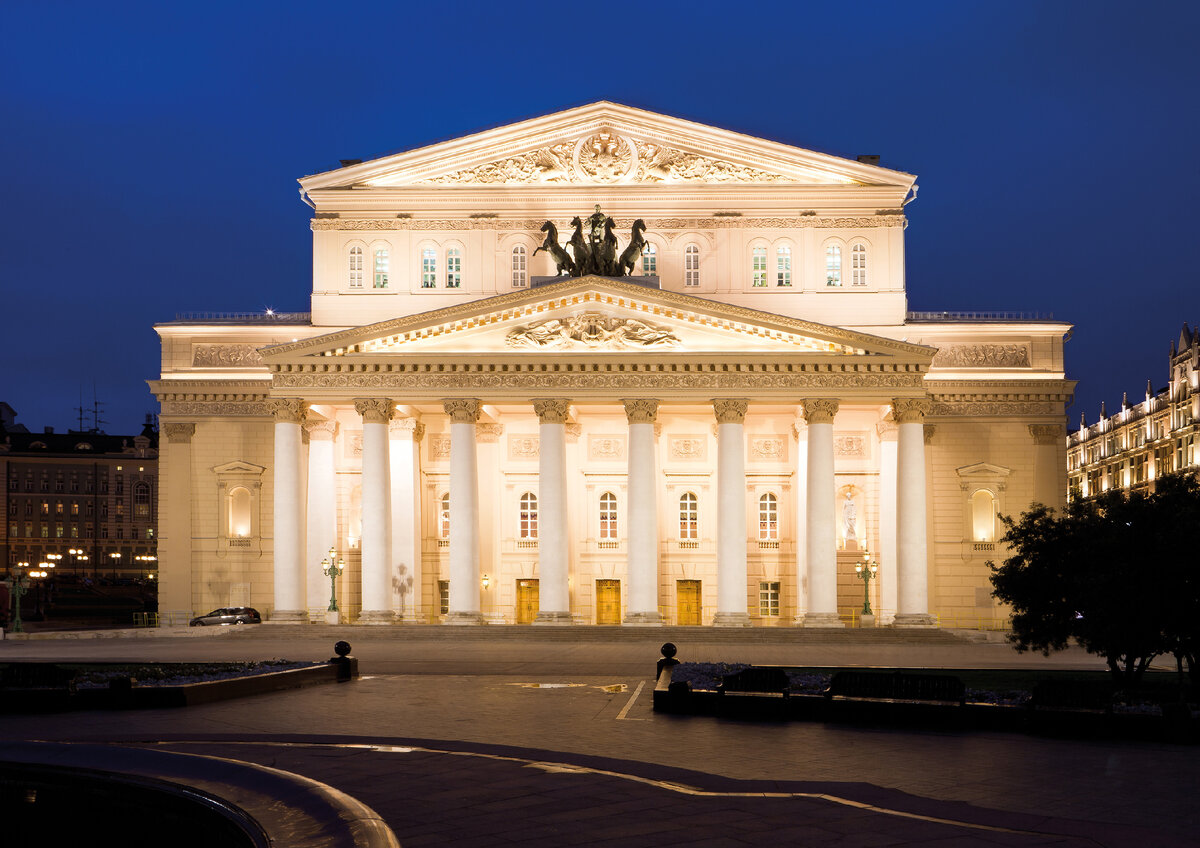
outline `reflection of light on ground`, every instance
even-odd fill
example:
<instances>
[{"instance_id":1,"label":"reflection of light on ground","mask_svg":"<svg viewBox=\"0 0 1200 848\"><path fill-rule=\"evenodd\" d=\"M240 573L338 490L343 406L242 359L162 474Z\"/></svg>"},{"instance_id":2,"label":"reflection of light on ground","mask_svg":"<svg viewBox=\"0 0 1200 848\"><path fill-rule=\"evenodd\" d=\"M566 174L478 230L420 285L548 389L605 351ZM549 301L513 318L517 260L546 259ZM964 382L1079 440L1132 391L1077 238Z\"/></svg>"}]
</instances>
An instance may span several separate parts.
<instances>
[{"instance_id":1,"label":"reflection of light on ground","mask_svg":"<svg viewBox=\"0 0 1200 848\"><path fill-rule=\"evenodd\" d=\"M618 694L626 692L628 688L626 684L613 684L595 687L609 694Z\"/></svg>"},{"instance_id":2,"label":"reflection of light on ground","mask_svg":"<svg viewBox=\"0 0 1200 848\"><path fill-rule=\"evenodd\" d=\"M581 683L510 683L506 685L521 687L521 688L542 689L573 688L582 687L586 685Z\"/></svg>"}]
</instances>

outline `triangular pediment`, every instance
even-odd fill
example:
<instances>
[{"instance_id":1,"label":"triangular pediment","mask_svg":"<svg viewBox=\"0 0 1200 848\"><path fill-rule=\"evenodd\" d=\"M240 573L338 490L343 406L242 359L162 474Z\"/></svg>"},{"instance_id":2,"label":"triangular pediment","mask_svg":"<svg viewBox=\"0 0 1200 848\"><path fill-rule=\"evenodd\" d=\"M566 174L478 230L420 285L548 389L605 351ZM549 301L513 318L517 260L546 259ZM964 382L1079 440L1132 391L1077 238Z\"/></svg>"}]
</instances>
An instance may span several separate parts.
<instances>
[{"instance_id":1,"label":"triangular pediment","mask_svg":"<svg viewBox=\"0 0 1200 848\"><path fill-rule=\"evenodd\" d=\"M418 149L363 162L300 180L305 191L336 188L389 188L394 187L676 184L753 184L911 186L913 175L608 102L599 102Z\"/></svg>"},{"instance_id":2,"label":"triangular pediment","mask_svg":"<svg viewBox=\"0 0 1200 848\"><path fill-rule=\"evenodd\" d=\"M614 278L584 277L346 330L262 350L267 365L324 357L368 360L401 356L442 358L455 354L497 358L597 353L611 356L657 354L767 355L840 360L856 357L885 357L927 366L936 349L640 285Z\"/></svg>"},{"instance_id":3,"label":"triangular pediment","mask_svg":"<svg viewBox=\"0 0 1200 848\"><path fill-rule=\"evenodd\" d=\"M1011 469L1006 467L1000 466L985 462L980 462L969 465L960 467L955 470L959 477L1008 477L1011 473Z\"/></svg>"},{"instance_id":4,"label":"triangular pediment","mask_svg":"<svg viewBox=\"0 0 1200 848\"><path fill-rule=\"evenodd\" d=\"M261 475L267 468L242 460L235 460L230 462L213 467L212 471L219 475Z\"/></svg>"}]
</instances>

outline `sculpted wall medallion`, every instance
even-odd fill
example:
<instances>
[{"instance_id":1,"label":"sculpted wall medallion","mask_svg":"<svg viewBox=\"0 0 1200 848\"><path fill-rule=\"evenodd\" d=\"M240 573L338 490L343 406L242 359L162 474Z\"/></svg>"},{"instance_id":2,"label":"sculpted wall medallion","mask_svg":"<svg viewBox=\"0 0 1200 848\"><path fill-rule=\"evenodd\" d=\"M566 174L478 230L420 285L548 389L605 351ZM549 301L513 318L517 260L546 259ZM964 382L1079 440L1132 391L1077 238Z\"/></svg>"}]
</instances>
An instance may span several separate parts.
<instances>
[{"instance_id":1,"label":"sculpted wall medallion","mask_svg":"<svg viewBox=\"0 0 1200 848\"><path fill-rule=\"evenodd\" d=\"M448 460L450 456L451 446L451 440L449 436L435 436L429 440L429 451L430 459L434 461L443 460Z\"/></svg>"},{"instance_id":2,"label":"sculpted wall medallion","mask_svg":"<svg viewBox=\"0 0 1200 848\"><path fill-rule=\"evenodd\" d=\"M773 436L769 437L755 437L750 440L750 452L752 459L759 461L785 461L787 457L786 440L783 436Z\"/></svg>"},{"instance_id":3,"label":"sculpted wall medallion","mask_svg":"<svg viewBox=\"0 0 1200 848\"><path fill-rule=\"evenodd\" d=\"M580 139L575 146L574 163L579 173L595 182L606 183L618 181L629 173L636 159L634 147L632 143L609 130L603 130L593 135Z\"/></svg>"},{"instance_id":4,"label":"sculpted wall medallion","mask_svg":"<svg viewBox=\"0 0 1200 848\"><path fill-rule=\"evenodd\" d=\"M683 437L671 437L670 442L670 454L672 459L692 461L702 461L706 459L706 449L707 441L705 437L685 436Z\"/></svg>"},{"instance_id":5,"label":"sculpted wall medallion","mask_svg":"<svg viewBox=\"0 0 1200 848\"><path fill-rule=\"evenodd\" d=\"M540 441L538 435L521 435L511 434L508 441L508 454L510 459L536 459L539 455Z\"/></svg>"},{"instance_id":6,"label":"sculpted wall medallion","mask_svg":"<svg viewBox=\"0 0 1200 848\"><path fill-rule=\"evenodd\" d=\"M625 458L625 436L616 436L594 435L589 437L589 459L594 460L606 461L621 460Z\"/></svg>"},{"instance_id":7,"label":"sculpted wall medallion","mask_svg":"<svg viewBox=\"0 0 1200 848\"><path fill-rule=\"evenodd\" d=\"M835 455L841 457L848 457L865 458L867 454L866 447L867 441L865 435L860 434L835 435L834 442Z\"/></svg>"}]
</instances>

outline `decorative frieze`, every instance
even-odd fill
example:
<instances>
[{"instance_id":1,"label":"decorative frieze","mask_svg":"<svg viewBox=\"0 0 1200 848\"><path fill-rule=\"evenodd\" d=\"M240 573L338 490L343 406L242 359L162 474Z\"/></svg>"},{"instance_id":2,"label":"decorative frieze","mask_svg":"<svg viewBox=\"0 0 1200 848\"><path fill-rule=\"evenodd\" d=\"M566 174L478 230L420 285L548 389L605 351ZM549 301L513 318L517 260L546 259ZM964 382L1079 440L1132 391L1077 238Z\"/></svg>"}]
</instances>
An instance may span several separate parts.
<instances>
[{"instance_id":1,"label":"decorative frieze","mask_svg":"<svg viewBox=\"0 0 1200 848\"><path fill-rule=\"evenodd\" d=\"M932 362L932 366L946 368L1030 368L1030 345L1021 343L1008 344L950 344L941 347Z\"/></svg>"},{"instance_id":2,"label":"decorative frieze","mask_svg":"<svg viewBox=\"0 0 1200 848\"><path fill-rule=\"evenodd\" d=\"M903 214L847 217L822 217L816 216L757 218L680 218L644 219L648 230L661 233L674 230L751 229L847 229L903 227L907 220ZM446 219L392 218L322 218L310 219L310 228L314 231L399 231L408 230L433 231L499 230L536 234L544 221L535 219L476 218ZM634 219L614 218L614 226L622 230L631 228Z\"/></svg>"},{"instance_id":3,"label":"decorative frieze","mask_svg":"<svg viewBox=\"0 0 1200 848\"><path fill-rule=\"evenodd\" d=\"M448 460L450 457L451 445L451 438L447 435L439 435L432 437L429 441L429 457L431 461L435 461Z\"/></svg>"},{"instance_id":4,"label":"decorative frieze","mask_svg":"<svg viewBox=\"0 0 1200 848\"><path fill-rule=\"evenodd\" d=\"M1045 401L1025 401L991 402L969 401L954 402L936 401L932 405L931 414L941 416L973 417L988 416L1015 416L1057 414L1062 414L1064 407L1063 402Z\"/></svg>"},{"instance_id":5,"label":"decorative frieze","mask_svg":"<svg viewBox=\"0 0 1200 848\"><path fill-rule=\"evenodd\" d=\"M508 441L508 456L510 460L527 460L539 458L540 439L538 435L530 434L510 434Z\"/></svg>"},{"instance_id":6,"label":"decorative frieze","mask_svg":"<svg viewBox=\"0 0 1200 848\"><path fill-rule=\"evenodd\" d=\"M802 414L809 426L816 423L832 423L839 408L839 400L826 398L809 398L802 401Z\"/></svg>"},{"instance_id":7,"label":"decorative frieze","mask_svg":"<svg viewBox=\"0 0 1200 848\"><path fill-rule=\"evenodd\" d=\"M165 401L161 403L161 415L196 416L248 416L265 417L273 414L266 400L254 402L243 402Z\"/></svg>"},{"instance_id":8,"label":"decorative frieze","mask_svg":"<svg viewBox=\"0 0 1200 848\"><path fill-rule=\"evenodd\" d=\"M605 350L630 348L671 347L680 345L680 339L668 329L651 325L637 319L612 316L590 311L570 316L555 318L515 328L508 333L505 340L508 347L566 349L581 348Z\"/></svg>"},{"instance_id":9,"label":"decorative frieze","mask_svg":"<svg viewBox=\"0 0 1200 848\"><path fill-rule=\"evenodd\" d=\"M259 367L263 366L263 360L256 344L194 344L192 348L193 353L192 362L192 367Z\"/></svg>"},{"instance_id":10,"label":"decorative frieze","mask_svg":"<svg viewBox=\"0 0 1200 848\"><path fill-rule=\"evenodd\" d=\"M275 376L275 386L282 389L332 388L345 389L404 389L413 392L468 389L509 390L523 392L552 389L607 390L651 390L659 388L707 390L734 390L741 388L788 390L806 388L837 389L910 388L923 386L923 376L918 373L786 373L742 371L618 372L554 372L504 373L465 370L461 372L439 373L416 372L360 373L280 373Z\"/></svg>"}]
</instances>

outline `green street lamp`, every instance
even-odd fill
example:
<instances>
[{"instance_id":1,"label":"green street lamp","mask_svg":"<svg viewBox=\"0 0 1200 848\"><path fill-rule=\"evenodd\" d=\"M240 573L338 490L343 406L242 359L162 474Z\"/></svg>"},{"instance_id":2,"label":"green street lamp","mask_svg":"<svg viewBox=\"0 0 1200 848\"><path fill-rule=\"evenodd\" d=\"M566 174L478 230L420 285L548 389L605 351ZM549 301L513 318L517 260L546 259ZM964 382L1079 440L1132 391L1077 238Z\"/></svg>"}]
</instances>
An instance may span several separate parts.
<instances>
[{"instance_id":1,"label":"green street lamp","mask_svg":"<svg viewBox=\"0 0 1200 848\"><path fill-rule=\"evenodd\" d=\"M17 562L11 570L11 581L14 609L13 633L24 633L21 616L21 609L20 598L26 593L28 584L28 577L21 573L21 569L28 569L30 565L27 561Z\"/></svg>"},{"instance_id":2,"label":"green street lamp","mask_svg":"<svg viewBox=\"0 0 1200 848\"><path fill-rule=\"evenodd\" d=\"M344 560L338 556L335 548L331 546L328 556L321 562L323 573L331 579L331 596L327 612L338 612L336 597L336 580L344 571Z\"/></svg>"},{"instance_id":3,"label":"green street lamp","mask_svg":"<svg viewBox=\"0 0 1200 848\"><path fill-rule=\"evenodd\" d=\"M873 614L869 602L869 584L871 579L875 577L878 569L878 565L875 561L870 561L870 555L868 551L864 551L864 555L863 562L855 564L855 570L858 577L864 581L864 603L862 613L864 616Z\"/></svg>"}]
</instances>

